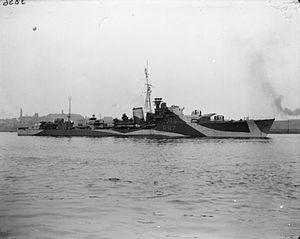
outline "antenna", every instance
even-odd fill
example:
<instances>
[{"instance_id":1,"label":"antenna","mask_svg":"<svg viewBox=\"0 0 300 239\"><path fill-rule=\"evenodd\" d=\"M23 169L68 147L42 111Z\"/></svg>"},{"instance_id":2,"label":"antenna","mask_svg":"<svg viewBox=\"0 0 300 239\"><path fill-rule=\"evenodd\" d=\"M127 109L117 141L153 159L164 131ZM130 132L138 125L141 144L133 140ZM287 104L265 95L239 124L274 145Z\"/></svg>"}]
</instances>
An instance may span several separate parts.
<instances>
[{"instance_id":1,"label":"antenna","mask_svg":"<svg viewBox=\"0 0 300 239\"><path fill-rule=\"evenodd\" d=\"M151 104L151 84L149 83L149 79L148 64L148 60L147 60L145 68L145 72L146 84L145 82L146 87L146 91L145 106L145 111L148 112L152 113Z\"/></svg>"},{"instance_id":2,"label":"antenna","mask_svg":"<svg viewBox=\"0 0 300 239\"><path fill-rule=\"evenodd\" d=\"M70 123L71 113L71 96L68 97L69 105L69 109L68 116L68 120Z\"/></svg>"}]
</instances>

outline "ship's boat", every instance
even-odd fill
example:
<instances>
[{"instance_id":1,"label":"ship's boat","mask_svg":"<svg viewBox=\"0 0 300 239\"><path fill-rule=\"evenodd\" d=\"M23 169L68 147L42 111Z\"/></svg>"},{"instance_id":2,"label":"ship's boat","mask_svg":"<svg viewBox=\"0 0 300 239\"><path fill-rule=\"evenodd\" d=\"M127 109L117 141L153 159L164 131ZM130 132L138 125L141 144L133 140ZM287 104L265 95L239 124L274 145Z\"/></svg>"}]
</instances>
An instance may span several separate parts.
<instances>
[{"instance_id":1,"label":"ship's boat","mask_svg":"<svg viewBox=\"0 0 300 239\"><path fill-rule=\"evenodd\" d=\"M183 108L175 105L168 107L166 103L160 98L154 98L155 109L152 113L150 95L151 91L148 79L148 71L145 67L146 83L147 89L145 105L145 115L142 107L133 108L132 119L123 113L122 119L114 119L111 123L101 119L97 119L94 115L86 121L86 123L75 126L70 119L71 113L71 105L69 97L69 111L68 120L61 119L57 119L53 122L41 122L33 127L18 127L18 135L51 136L76 136L99 137L111 136L124 137L135 137L139 136L148 137L201 137L234 138L266 138L275 119L261 119L257 120L251 119L241 119L237 121L233 120L225 120L224 116L213 113L208 114L204 114L199 110L194 110L191 115L183 115Z\"/></svg>"}]
</instances>

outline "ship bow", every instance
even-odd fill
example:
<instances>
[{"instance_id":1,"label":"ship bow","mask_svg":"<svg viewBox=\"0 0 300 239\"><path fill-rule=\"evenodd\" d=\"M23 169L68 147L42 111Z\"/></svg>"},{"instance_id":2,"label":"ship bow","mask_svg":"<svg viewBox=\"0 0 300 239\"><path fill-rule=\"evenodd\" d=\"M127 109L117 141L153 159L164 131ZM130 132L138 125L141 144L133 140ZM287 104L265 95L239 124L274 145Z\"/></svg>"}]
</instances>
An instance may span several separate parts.
<instances>
[{"instance_id":1,"label":"ship bow","mask_svg":"<svg viewBox=\"0 0 300 239\"><path fill-rule=\"evenodd\" d=\"M272 126L275 119L265 119L261 120L256 120L254 121L257 126L263 135L267 136L267 135L269 132Z\"/></svg>"}]
</instances>

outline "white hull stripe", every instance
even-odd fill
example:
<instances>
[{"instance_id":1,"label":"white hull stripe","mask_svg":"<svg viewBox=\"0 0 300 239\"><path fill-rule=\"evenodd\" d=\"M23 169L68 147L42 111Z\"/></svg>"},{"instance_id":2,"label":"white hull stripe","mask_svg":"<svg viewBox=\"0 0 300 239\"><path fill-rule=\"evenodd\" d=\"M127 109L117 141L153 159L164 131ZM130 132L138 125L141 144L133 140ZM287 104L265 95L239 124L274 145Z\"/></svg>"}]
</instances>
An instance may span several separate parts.
<instances>
[{"instance_id":1,"label":"white hull stripe","mask_svg":"<svg viewBox=\"0 0 300 239\"><path fill-rule=\"evenodd\" d=\"M161 131L150 129L144 129L132 131L133 132L124 133L109 129L103 129L99 130L100 129L94 131L100 132L112 134L118 135L129 136L140 136L144 135L157 136L177 137L187 137L187 136L182 134L170 132L165 131Z\"/></svg>"},{"instance_id":2,"label":"white hull stripe","mask_svg":"<svg viewBox=\"0 0 300 239\"><path fill-rule=\"evenodd\" d=\"M173 137L187 137L186 135L170 132L165 131L161 131L150 129L146 129L142 130L139 130L124 134L125 135L133 136L144 135L151 135Z\"/></svg>"},{"instance_id":3,"label":"white hull stripe","mask_svg":"<svg viewBox=\"0 0 300 239\"><path fill-rule=\"evenodd\" d=\"M91 134L93 132L98 132L100 137L102 132L104 137L106 135L126 136L148 136L146 135L152 136L156 136L175 137L187 137L186 135L170 132L154 130L152 129L145 129L137 130L132 132L124 133L116 131L109 129L103 129L99 130L91 130ZM46 130L30 129L27 129L23 130L18 130L18 135L21 136L31 136L36 135L44 131L48 131ZM82 132L82 136L85 136L84 131ZM86 136L89 136L87 133ZM90 135L90 136L94 136L92 135Z\"/></svg>"},{"instance_id":4,"label":"white hull stripe","mask_svg":"<svg viewBox=\"0 0 300 239\"><path fill-rule=\"evenodd\" d=\"M17 132L19 136L26 136L35 135L43 131L44 130L34 129L18 129Z\"/></svg>"}]
</instances>

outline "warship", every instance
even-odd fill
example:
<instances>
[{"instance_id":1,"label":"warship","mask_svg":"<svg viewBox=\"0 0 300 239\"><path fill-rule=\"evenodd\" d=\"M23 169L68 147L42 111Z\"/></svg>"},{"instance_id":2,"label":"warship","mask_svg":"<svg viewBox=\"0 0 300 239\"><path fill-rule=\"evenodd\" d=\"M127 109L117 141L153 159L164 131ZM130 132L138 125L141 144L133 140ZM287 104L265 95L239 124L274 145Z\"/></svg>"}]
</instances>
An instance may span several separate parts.
<instances>
[{"instance_id":1,"label":"warship","mask_svg":"<svg viewBox=\"0 0 300 239\"><path fill-rule=\"evenodd\" d=\"M80 136L91 137L106 137L110 136L119 137L151 137L168 138L191 137L231 138L266 138L275 119L255 119L225 120L224 115L217 115L216 113L202 114L201 110L195 110L189 115L183 115L183 109L176 105L168 106L161 97L154 98L155 111L152 111L151 92L151 85L149 82L148 66L145 67L146 89L145 107L132 108L132 119L125 114L119 119L108 122L102 119L97 119L94 114L91 118L86 120L84 124L79 124L75 126L71 119L71 101L69 97L69 111L67 120L61 119L57 119L52 122L40 122L31 127L19 127L17 131L19 136L43 136L66 137Z\"/></svg>"}]
</instances>

